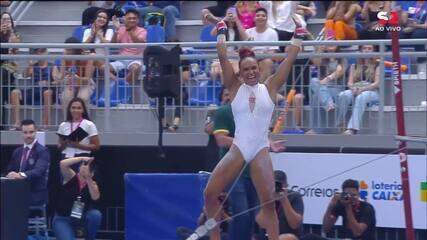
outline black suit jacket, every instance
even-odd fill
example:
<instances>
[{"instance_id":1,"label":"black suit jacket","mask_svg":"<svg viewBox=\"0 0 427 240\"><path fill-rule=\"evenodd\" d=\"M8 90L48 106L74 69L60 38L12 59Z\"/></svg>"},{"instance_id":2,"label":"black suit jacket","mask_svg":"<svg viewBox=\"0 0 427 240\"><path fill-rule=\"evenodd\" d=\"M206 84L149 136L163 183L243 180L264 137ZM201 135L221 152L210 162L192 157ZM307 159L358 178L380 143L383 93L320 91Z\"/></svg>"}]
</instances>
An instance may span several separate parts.
<instances>
[{"instance_id":1,"label":"black suit jacket","mask_svg":"<svg viewBox=\"0 0 427 240\"><path fill-rule=\"evenodd\" d=\"M47 203L48 195L47 183L48 173L50 161L50 155L48 149L37 142L36 142L31 150L27 160L22 169L21 172L25 173L27 177L25 180L30 181L31 201L31 205L39 205ZM24 146L20 146L14 150L13 154L7 168L8 173L12 171L19 172L20 165Z\"/></svg>"}]
</instances>

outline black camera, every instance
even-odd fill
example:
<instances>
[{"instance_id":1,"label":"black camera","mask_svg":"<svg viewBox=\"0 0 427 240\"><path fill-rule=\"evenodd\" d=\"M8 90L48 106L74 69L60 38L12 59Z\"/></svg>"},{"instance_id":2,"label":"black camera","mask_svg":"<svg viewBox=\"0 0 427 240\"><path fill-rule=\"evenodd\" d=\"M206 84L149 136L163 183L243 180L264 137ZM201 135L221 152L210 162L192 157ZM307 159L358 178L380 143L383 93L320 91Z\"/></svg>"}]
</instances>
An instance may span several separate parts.
<instances>
[{"instance_id":1,"label":"black camera","mask_svg":"<svg viewBox=\"0 0 427 240\"><path fill-rule=\"evenodd\" d=\"M276 181L275 184L275 190L276 192L280 192L283 191L283 184L280 182Z\"/></svg>"},{"instance_id":2,"label":"black camera","mask_svg":"<svg viewBox=\"0 0 427 240\"><path fill-rule=\"evenodd\" d=\"M351 194L346 192L342 192L340 195L340 200L344 201L348 201L350 200L352 196Z\"/></svg>"}]
</instances>

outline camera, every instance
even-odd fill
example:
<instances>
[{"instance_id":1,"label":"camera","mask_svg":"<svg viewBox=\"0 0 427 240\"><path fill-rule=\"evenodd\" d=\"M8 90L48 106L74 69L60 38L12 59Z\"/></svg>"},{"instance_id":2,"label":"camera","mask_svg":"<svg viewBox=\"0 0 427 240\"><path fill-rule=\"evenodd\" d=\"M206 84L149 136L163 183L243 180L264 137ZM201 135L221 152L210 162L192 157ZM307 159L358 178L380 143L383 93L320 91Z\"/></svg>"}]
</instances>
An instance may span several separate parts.
<instances>
[{"instance_id":1,"label":"camera","mask_svg":"<svg viewBox=\"0 0 427 240\"><path fill-rule=\"evenodd\" d=\"M340 195L340 200L344 201L348 201L350 200L352 196L351 194L346 192L342 192Z\"/></svg>"},{"instance_id":2,"label":"camera","mask_svg":"<svg viewBox=\"0 0 427 240\"><path fill-rule=\"evenodd\" d=\"M283 184L280 182L276 181L275 184L275 190L277 193L283 191Z\"/></svg>"}]
</instances>

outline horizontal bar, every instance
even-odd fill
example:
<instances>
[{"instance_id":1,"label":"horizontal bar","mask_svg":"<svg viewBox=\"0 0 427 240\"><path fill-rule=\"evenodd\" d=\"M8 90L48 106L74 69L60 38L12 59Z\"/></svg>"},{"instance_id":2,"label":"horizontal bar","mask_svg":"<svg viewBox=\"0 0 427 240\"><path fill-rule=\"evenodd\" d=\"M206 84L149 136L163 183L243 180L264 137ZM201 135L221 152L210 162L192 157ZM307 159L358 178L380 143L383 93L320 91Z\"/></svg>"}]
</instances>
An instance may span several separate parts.
<instances>
[{"instance_id":1,"label":"horizontal bar","mask_svg":"<svg viewBox=\"0 0 427 240\"><path fill-rule=\"evenodd\" d=\"M164 43L89 43L77 43L73 44L57 43L2 43L0 48L21 48L25 47L32 48L79 48L86 49L106 47L114 48L135 47L133 48L151 46L172 46L179 45L182 47L215 47L217 42L166 42ZM383 44L387 45L391 45L391 40L387 39L382 40L362 40L320 41L303 41L302 45L308 46L329 45L345 46L362 45L368 44L377 45ZM283 46L290 45L291 41L235 41L231 42L227 42L227 46ZM399 39L400 45L405 44L426 45L427 39Z\"/></svg>"},{"instance_id":2,"label":"horizontal bar","mask_svg":"<svg viewBox=\"0 0 427 240\"><path fill-rule=\"evenodd\" d=\"M423 143L427 144L427 137L423 137L409 136L401 136L397 135L396 134L395 139L399 141L412 142L416 142Z\"/></svg>"},{"instance_id":3,"label":"horizontal bar","mask_svg":"<svg viewBox=\"0 0 427 240\"><path fill-rule=\"evenodd\" d=\"M88 55L35 55L21 54L15 55L10 54L6 55L1 55L1 60L19 60L24 59L41 60L56 59L79 60L103 60L107 57L111 60L117 60L121 59L132 60L142 60L144 56L107 55L94 54ZM297 59L318 58L329 58L333 57L340 58L361 58L382 57L380 56L389 57L393 56L391 52L383 53L378 52L370 53L351 52L345 53L321 53L306 52L298 54ZM217 59L219 55L215 54L181 54L181 60L186 60ZM425 57L427 54L427 52L401 52L401 56L420 57ZM257 54L256 58L286 57L287 53L277 53L275 54ZM229 56L230 59L238 59L238 54L234 54Z\"/></svg>"}]
</instances>

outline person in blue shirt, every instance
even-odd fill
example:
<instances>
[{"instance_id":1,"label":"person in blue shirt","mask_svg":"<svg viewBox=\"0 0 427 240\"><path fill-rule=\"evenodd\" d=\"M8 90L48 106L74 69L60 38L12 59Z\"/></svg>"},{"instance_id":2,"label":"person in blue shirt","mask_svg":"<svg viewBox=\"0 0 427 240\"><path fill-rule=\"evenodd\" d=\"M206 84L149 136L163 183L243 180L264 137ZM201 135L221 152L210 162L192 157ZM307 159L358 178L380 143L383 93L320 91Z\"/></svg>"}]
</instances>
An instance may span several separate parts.
<instances>
[{"instance_id":1,"label":"person in blue shirt","mask_svg":"<svg viewBox=\"0 0 427 240\"><path fill-rule=\"evenodd\" d=\"M49 124L49 120L51 105L55 102L56 96L56 90L58 82L53 79L53 76L58 72L58 68L46 60L40 60L38 61L30 61L28 67L24 73L24 76L31 78L30 84L23 87L26 89L14 89L11 93L12 117L14 124L11 130L16 130L19 128L20 120L20 108L21 104L32 105L39 105L43 103L42 125L42 129L46 129ZM48 54L48 50L45 48L34 49L35 55L44 55Z\"/></svg>"}]
</instances>

